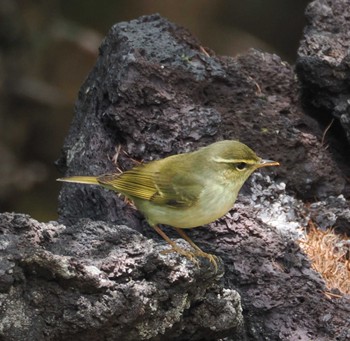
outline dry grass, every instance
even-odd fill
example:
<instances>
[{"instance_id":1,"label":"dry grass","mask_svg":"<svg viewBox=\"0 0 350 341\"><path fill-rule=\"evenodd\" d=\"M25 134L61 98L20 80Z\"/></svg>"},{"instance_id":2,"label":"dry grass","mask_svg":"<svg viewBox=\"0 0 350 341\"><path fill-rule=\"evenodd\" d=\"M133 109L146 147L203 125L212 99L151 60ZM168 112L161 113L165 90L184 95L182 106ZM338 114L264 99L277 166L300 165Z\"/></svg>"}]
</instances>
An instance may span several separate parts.
<instances>
[{"instance_id":1,"label":"dry grass","mask_svg":"<svg viewBox=\"0 0 350 341\"><path fill-rule=\"evenodd\" d=\"M350 294L350 241L348 238L335 234L333 230L330 229L323 231L317 228L311 220L309 223L309 231L303 240L298 241L302 249L309 257L312 262L312 267L321 274L325 281L328 288L331 289L335 288L344 294ZM328 294L331 296L337 296L330 293Z\"/></svg>"}]
</instances>

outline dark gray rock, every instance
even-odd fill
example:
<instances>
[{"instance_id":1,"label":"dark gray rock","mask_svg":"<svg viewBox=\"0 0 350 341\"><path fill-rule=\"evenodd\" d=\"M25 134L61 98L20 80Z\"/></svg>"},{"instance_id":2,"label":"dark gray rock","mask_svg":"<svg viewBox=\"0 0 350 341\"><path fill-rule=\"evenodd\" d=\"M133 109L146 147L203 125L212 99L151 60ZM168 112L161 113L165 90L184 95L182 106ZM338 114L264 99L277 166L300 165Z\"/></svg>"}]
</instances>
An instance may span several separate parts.
<instances>
[{"instance_id":1,"label":"dark gray rock","mask_svg":"<svg viewBox=\"0 0 350 341\"><path fill-rule=\"evenodd\" d=\"M225 271L223 278L223 264L216 275L208 263L203 261L198 268L186 259L176 254L160 255L161 251L169 247L164 243L157 243L126 227L104 222L84 219L69 227L56 223L39 223L28 216L17 214L0 214L0 241L1 249L0 276L1 300L0 321L0 338L6 340L134 340L218 340L224 337L228 340L284 340L293 338L327 340L336 336L345 341L346 327L350 310L349 302L333 302L327 299L323 292L325 288L319 276L312 270L306 258L292 241L276 230L250 219L254 212L253 206L238 203L235 210L210 226L210 230L203 228L194 230L193 237L203 248L215 249L215 253L222 258ZM185 247L183 240L176 241ZM244 312L242 316L241 298ZM328 321L325 327L323 319Z\"/></svg>"},{"instance_id":2,"label":"dark gray rock","mask_svg":"<svg viewBox=\"0 0 350 341\"><path fill-rule=\"evenodd\" d=\"M350 206L348 201L344 198L345 197L341 195L337 197L331 196L324 200L320 201L310 204L309 209L311 219L315 222L317 226L325 230L326 229L331 227L335 227L337 231L343 234L350 234Z\"/></svg>"},{"instance_id":3,"label":"dark gray rock","mask_svg":"<svg viewBox=\"0 0 350 341\"><path fill-rule=\"evenodd\" d=\"M298 58L296 64L296 69L303 86L305 106L312 108L315 115L326 124L330 123L332 117L339 123L334 126L338 128L338 139L340 134L344 135L350 144L350 85L349 81L350 75L350 41L349 37L350 23L349 19L350 15L350 10L349 1L345 0L317 0L310 3L306 10L307 23L298 53ZM349 162L349 144L347 147L346 155Z\"/></svg>"},{"instance_id":4,"label":"dark gray rock","mask_svg":"<svg viewBox=\"0 0 350 341\"><path fill-rule=\"evenodd\" d=\"M145 340L175 339L208 340L218 338L222 335L242 335L243 320L239 294L234 289L226 288L216 280L222 273L215 274L207 263L198 268L177 253L165 256L159 255L164 245L157 244L129 228L96 221L82 220L70 228L56 223L40 223L23 214L0 214L0 291L1 302L0 319L0 339L9 341L32 340Z\"/></svg>"}]
</instances>

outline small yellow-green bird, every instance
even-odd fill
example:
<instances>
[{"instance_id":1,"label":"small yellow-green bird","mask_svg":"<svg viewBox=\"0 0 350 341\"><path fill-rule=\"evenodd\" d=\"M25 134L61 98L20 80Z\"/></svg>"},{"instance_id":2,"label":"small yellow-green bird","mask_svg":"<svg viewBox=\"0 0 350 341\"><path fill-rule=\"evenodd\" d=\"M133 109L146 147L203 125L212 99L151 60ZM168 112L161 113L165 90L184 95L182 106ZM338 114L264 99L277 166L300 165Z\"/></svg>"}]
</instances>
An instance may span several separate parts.
<instances>
[{"instance_id":1,"label":"small yellow-green bird","mask_svg":"<svg viewBox=\"0 0 350 341\"><path fill-rule=\"evenodd\" d=\"M216 257L201 250L185 233L183 229L196 227L213 222L227 213L232 207L243 184L256 169L268 166L279 166L278 161L264 160L257 156L254 151L244 144L233 140L226 140L214 143L193 152L175 155L140 165L122 173L96 176L75 176L57 179L59 181L87 184L98 185L122 194L133 201L138 210L142 212L148 222L172 247L169 252L175 251L197 263L196 257L205 257L217 268ZM193 252L182 249L159 228L159 224L171 225L193 248Z\"/></svg>"}]
</instances>

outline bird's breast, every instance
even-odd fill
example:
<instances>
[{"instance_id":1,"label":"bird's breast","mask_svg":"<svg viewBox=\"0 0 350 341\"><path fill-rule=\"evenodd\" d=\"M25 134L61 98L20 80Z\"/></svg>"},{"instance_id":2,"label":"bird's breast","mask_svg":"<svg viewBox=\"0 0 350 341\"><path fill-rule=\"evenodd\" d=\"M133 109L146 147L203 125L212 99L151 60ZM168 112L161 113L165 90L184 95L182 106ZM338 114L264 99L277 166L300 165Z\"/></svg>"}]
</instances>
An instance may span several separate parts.
<instances>
[{"instance_id":1,"label":"bird's breast","mask_svg":"<svg viewBox=\"0 0 350 341\"><path fill-rule=\"evenodd\" d=\"M238 191L232 185L213 184L205 187L195 204L188 208L178 207L173 207L162 205L157 205L151 202L142 202L141 205L136 204L144 214L151 225L164 224L180 228L191 228L211 223L226 214L232 207L236 199Z\"/></svg>"}]
</instances>

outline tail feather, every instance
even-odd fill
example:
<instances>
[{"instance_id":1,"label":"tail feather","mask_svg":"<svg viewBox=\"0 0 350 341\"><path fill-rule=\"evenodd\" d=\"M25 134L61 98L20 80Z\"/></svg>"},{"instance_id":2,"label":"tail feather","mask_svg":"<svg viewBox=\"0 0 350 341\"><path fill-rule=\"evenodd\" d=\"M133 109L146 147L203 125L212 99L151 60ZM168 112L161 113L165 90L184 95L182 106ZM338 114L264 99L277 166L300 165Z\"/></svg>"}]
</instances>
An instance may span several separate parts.
<instances>
[{"instance_id":1,"label":"tail feather","mask_svg":"<svg viewBox=\"0 0 350 341\"><path fill-rule=\"evenodd\" d=\"M85 184L100 185L100 184L97 179L97 177L89 176L71 176L73 177L58 178L57 181L65 182L78 183Z\"/></svg>"}]
</instances>

